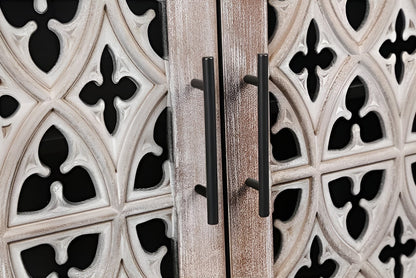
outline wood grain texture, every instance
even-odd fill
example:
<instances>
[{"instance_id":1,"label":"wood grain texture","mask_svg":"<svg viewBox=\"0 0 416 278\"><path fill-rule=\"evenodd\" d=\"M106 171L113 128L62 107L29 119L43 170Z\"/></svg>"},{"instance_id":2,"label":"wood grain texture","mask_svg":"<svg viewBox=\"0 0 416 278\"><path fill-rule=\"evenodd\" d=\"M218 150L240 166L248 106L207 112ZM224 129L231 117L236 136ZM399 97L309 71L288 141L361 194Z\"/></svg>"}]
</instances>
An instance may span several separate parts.
<instances>
[{"instance_id":1,"label":"wood grain texture","mask_svg":"<svg viewBox=\"0 0 416 278\"><path fill-rule=\"evenodd\" d=\"M273 259L272 228L271 217L263 218L258 217L258 192L244 185L244 181L248 178L257 178L258 174L257 103L257 87L243 83L243 77L248 74L257 75L257 54L267 52L266 11L266 1L260 0L244 0L240 1L224 0L221 4L221 12L224 84L226 145L227 166L227 183L228 193L230 241L231 277L271 277Z\"/></svg>"},{"instance_id":2,"label":"wood grain texture","mask_svg":"<svg viewBox=\"0 0 416 278\"><path fill-rule=\"evenodd\" d=\"M223 221L221 162L218 160L219 218L219 225L207 225L207 199L195 193L194 188L196 184L206 185L205 162L205 149L203 97L203 92L190 86L190 81L195 78L202 79L202 65L201 58L205 56L213 56L218 61L216 18L216 0L202 1L168 1L167 7L169 50L169 88L171 100L173 130L174 174L174 185L177 222L179 273L179 277L225 277L226 273L225 256L224 219ZM217 101L217 140L218 152L217 157L221 158L218 80L218 69L215 65Z\"/></svg>"}]
</instances>

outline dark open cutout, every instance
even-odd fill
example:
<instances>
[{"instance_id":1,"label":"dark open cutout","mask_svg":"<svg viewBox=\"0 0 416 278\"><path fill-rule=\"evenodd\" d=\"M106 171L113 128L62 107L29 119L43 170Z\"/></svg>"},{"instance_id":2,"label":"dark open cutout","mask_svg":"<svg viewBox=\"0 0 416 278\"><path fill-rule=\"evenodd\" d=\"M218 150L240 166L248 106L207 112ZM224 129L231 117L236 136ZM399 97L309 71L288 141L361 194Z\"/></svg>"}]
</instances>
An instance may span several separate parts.
<instances>
[{"instance_id":1,"label":"dark open cutout","mask_svg":"<svg viewBox=\"0 0 416 278\"><path fill-rule=\"evenodd\" d=\"M413 54L416 49L416 36L411 36L406 40L404 40L403 35L405 27L405 18L404 14L402 10L400 10L397 16L395 25L396 37L395 41L393 43L390 39L385 41L381 46L379 50L380 54L385 58L389 58L393 53L396 57L395 68L395 76L398 83L401 84L404 74L405 69L405 65L402 59L402 53L406 52L409 54Z\"/></svg>"},{"instance_id":2,"label":"dark open cutout","mask_svg":"<svg viewBox=\"0 0 416 278\"><path fill-rule=\"evenodd\" d=\"M287 128L283 128L276 134L271 133L271 139L273 150L273 155L276 160L280 162L287 161L300 156L300 150L297 138L295 134L291 129ZM279 147L273 147L275 146L281 146Z\"/></svg>"},{"instance_id":3,"label":"dark open cutout","mask_svg":"<svg viewBox=\"0 0 416 278\"><path fill-rule=\"evenodd\" d=\"M296 213L298 209L302 193L302 189L287 189L278 194L274 202L273 219L277 219L283 222L289 221L293 218Z\"/></svg>"},{"instance_id":4,"label":"dark open cutout","mask_svg":"<svg viewBox=\"0 0 416 278\"><path fill-rule=\"evenodd\" d=\"M413 120L411 132L414 133L416 133L416 113Z\"/></svg>"},{"instance_id":5,"label":"dark open cutout","mask_svg":"<svg viewBox=\"0 0 416 278\"><path fill-rule=\"evenodd\" d=\"M281 230L273 226L273 248L274 262L276 262L280 255L280 254L282 247L282 242L283 240Z\"/></svg>"},{"instance_id":6,"label":"dark open cutout","mask_svg":"<svg viewBox=\"0 0 416 278\"><path fill-rule=\"evenodd\" d=\"M274 35L276 31L277 23L277 14L275 8L268 3L268 7L267 11L268 13L268 41L270 42L273 38Z\"/></svg>"},{"instance_id":7,"label":"dark open cutout","mask_svg":"<svg viewBox=\"0 0 416 278\"><path fill-rule=\"evenodd\" d=\"M33 61L41 70L47 73L54 67L59 57L60 51L60 43L57 35L46 26L50 20L54 19L62 23L67 23L73 19L78 8L78 0L47 1L47 10L42 14L37 13L34 9L33 0L0 0L0 6L7 21L13 26L18 28L22 27L32 20L36 22L37 28L31 36L29 40L29 51Z\"/></svg>"},{"instance_id":8,"label":"dark open cutout","mask_svg":"<svg viewBox=\"0 0 416 278\"><path fill-rule=\"evenodd\" d=\"M394 270L394 274L395 278L403 278L403 266L401 262L401 257L403 256L410 257L414 255L416 247L416 241L412 239L407 240L405 243L402 243L403 239L402 240L403 232L403 224L401 218L399 217L396 222L394 230L395 244L394 246L386 245L381 251L379 255L380 261L384 263L388 263L390 259L393 259L395 265ZM414 273L410 274L413 275Z\"/></svg>"},{"instance_id":9,"label":"dark open cutout","mask_svg":"<svg viewBox=\"0 0 416 278\"><path fill-rule=\"evenodd\" d=\"M167 123L167 107L161 113L156 122L153 135L156 144L163 148L163 152L159 157L151 153L146 154L141 160L139 164L136 173L134 189L145 189L155 187L162 184L161 183L164 176L163 163L168 160Z\"/></svg>"},{"instance_id":10,"label":"dark open cutout","mask_svg":"<svg viewBox=\"0 0 416 278\"><path fill-rule=\"evenodd\" d=\"M270 91L269 95L270 105L270 138L272 149L272 153L274 158L279 162L286 162L290 160L294 159L300 156L301 154L299 143L296 134L289 128L284 128L280 130L275 134L271 130L273 125L278 121L279 111L279 105L277 100L275 96Z\"/></svg>"},{"instance_id":11,"label":"dark open cutout","mask_svg":"<svg viewBox=\"0 0 416 278\"><path fill-rule=\"evenodd\" d=\"M342 149L348 145L352 139L352 128L356 123L360 128L360 137L363 142L368 143L381 139L383 136L383 130L381 121L376 112L369 112L362 118L360 117L359 112L362 107L366 104L368 95L367 88L363 80L358 75L349 86L346 97L346 107L352 114L350 121L342 117L336 120L332 128L328 148L330 150L335 150Z\"/></svg>"},{"instance_id":12,"label":"dark open cutout","mask_svg":"<svg viewBox=\"0 0 416 278\"><path fill-rule=\"evenodd\" d=\"M415 162L411 164L411 170L414 183L416 186L416 162Z\"/></svg>"},{"instance_id":13,"label":"dark open cutout","mask_svg":"<svg viewBox=\"0 0 416 278\"><path fill-rule=\"evenodd\" d=\"M53 182L58 181L63 185L63 195L66 200L72 203L77 203L96 197L95 187L89 174L83 167L77 166L64 175L61 171L59 167L64 163L68 156L68 146L67 141L64 136L55 126L51 126L45 133L41 140L38 151L40 161L50 169L50 175L44 178L38 174L33 174L27 178L24 182L20 192L18 204L18 213L36 211L46 207L49 204L51 197L50 187Z\"/></svg>"},{"instance_id":14,"label":"dark open cutout","mask_svg":"<svg viewBox=\"0 0 416 278\"><path fill-rule=\"evenodd\" d=\"M55 250L50 244L41 244L22 251L21 254L22 261L28 275L35 278L45 278L52 273L55 272L59 278L69 278L68 274L69 268L75 268L79 270L85 270L92 264L96 256L99 238L99 234L87 234L76 237L72 240L67 249L68 255L67 261L61 265L57 264L56 259Z\"/></svg>"},{"instance_id":15,"label":"dark open cutout","mask_svg":"<svg viewBox=\"0 0 416 278\"><path fill-rule=\"evenodd\" d=\"M383 181L384 170L373 170L366 173L362 178L360 185L360 191L356 196L352 192L352 180L347 177L343 177L333 180L328 183L331 199L335 207L342 208L349 202L350 202L352 206L347 215L346 223L348 232L352 238L356 240L363 236L367 228L369 219L368 218L368 214L364 208L359 203L361 199L364 199L370 201L376 198L381 190Z\"/></svg>"},{"instance_id":16,"label":"dark open cutout","mask_svg":"<svg viewBox=\"0 0 416 278\"><path fill-rule=\"evenodd\" d=\"M167 224L163 220L155 218L143 223L138 224L136 227L136 231L141 245L144 250L150 253L156 252L160 247L164 246L167 248L167 252L163 258L161 264L161 271L162 277L174 277L173 257L174 259L173 250L173 240L166 236Z\"/></svg>"},{"instance_id":17,"label":"dark open cutout","mask_svg":"<svg viewBox=\"0 0 416 278\"><path fill-rule=\"evenodd\" d=\"M95 105L99 100L103 100L105 105L104 114L104 119L105 125L109 133L113 135L114 134L119 123L119 116L115 104L115 98L118 98L124 101L131 99L135 94L138 87L135 82L134 83L130 77L124 77L119 80L118 83L113 83L112 76L114 73L114 60L112 55L108 46L106 46L103 51L101 59L100 68L101 73L103 76L103 82L100 86L95 81L91 81L86 84L81 91L79 97L86 104L91 105Z\"/></svg>"},{"instance_id":18,"label":"dark open cutout","mask_svg":"<svg viewBox=\"0 0 416 278\"><path fill-rule=\"evenodd\" d=\"M322 245L320 240L318 236L315 236L312 243L310 251L311 267L304 266L298 270L294 278L317 277L321 277L325 278L334 277L333 275L337 273L338 264L332 259L328 259L321 263L320 264L322 253Z\"/></svg>"},{"instance_id":19,"label":"dark open cutout","mask_svg":"<svg viewBox=\"0 0 416 278\"><path fill-rule=\"evenodd\" d=\"M357 31L361 28L364 23L365 19L367 18L369 5L367 0L348 0L346 3L346 13L347 19L352 28Z\"/></svg>"},{"instance_id":20,"label":"dark open cutout","mask_svg":"<svg viewBox=\"0 0 416 278\"><path fill-rule=\"evenodd\" d=\"M273 221L277 219L283 222L288 222L294 217L297 212L299 205L302 193L301 189L286 189L278 194L275 199L274 204L274 208L272 216ZM282 241L282 234L280 230L273 225L273 237L274 259L275 262L278 259L283 242Z\"/></svg>"},{"instance_id":21,"label":"dark open cutout","mask_svg":"<svg viewBox=\"0 0 416 278\"><path fill-rule=\"evenodd\" d=\"M0 117L4 118L8 118L12 116L18 109L19 108L19 104L17 100L14 98L8 95L4 95L0 96Z\"/></svg>"},{"instance_id":22,"label":"dark open cutout","mask_svg":"<svg viewBox=\"0 0 416 278\"><path fill-rule=\"evenodd\" d=\"M135 0L127 0L127 3L131 11L136 15L142 15L151 8L155 11L156 15L154 19L151 22L148 29L148 34L150 43L153 49L160 57L164 57L165 53L164 52L164 48L163 23L163 13L165 12L163 6L161 2L156 0L143 0L139 1Z\"/></svg>"},{"instance_id":23,"label":"dark open cutout","mask_svg":"<svg viewBox=\"0 0 416 278\"><path fill-rule=\"evenodd\" d=\"M316 71L318 66L319 67L324 70L331 66L334 61L335 63L336 55L330 48L326 48L322 49L318 54L317 49L317 45L319 41L319 30L315 20L311 20L307 33L306 42L307 40L307 52L306 56L303 52L297 52L290 62L289 65L292 71L299 75L305 68L308 72L307 83L307 88L310 98L313 102L317 99L318 93L320 89L319 81L319 77Z\"/></svg>"}]
</instances>

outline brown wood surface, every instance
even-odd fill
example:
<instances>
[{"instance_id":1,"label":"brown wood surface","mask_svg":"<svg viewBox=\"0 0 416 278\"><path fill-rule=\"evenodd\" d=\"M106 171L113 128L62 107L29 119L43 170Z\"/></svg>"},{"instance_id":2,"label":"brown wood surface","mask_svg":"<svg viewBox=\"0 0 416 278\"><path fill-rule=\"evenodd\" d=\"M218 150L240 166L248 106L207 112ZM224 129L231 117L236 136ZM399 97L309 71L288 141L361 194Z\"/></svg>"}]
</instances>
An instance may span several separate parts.
<instances>
[{"instance_id":1,"label":"brown wood surface","mask_svg":"<svg viewBox=\"0 0 416 278\"><path fill-rule=\"evenodd\" d=\"M215 0L194 1L186 0L167 0L167 7L169 52L169 86L173 125L173 147L174 157L173 166L174 177L173 177L177 223L179 273L180 277L226 277L224 226L224 218L221 169L220 124L219 96L218 85L218 63L216 4ZM204 56L214 56L215 61L217 102L217 139L218 153L219 225L207 225L207 202L205 198L195 193L193 188L197 184L206 185L205 166L205 140L203 92L190 86L190 81L194 78L202 79L202 63L200 59Z\"/></svg>"},{"instance_id":2,"label":"brown wood surface","mask_svg":"<svg viewBox=\"0 0 416 278\"><path fill-rule=\"evenodd\" d=\"M223 59L225 110L226 161L229 215L230 242L231 272L232 277L272 277L273 253L272 228L271 216L263 219L258 216L258 192L244 185L244 181L248 178L258 178L257 102L257 88L244 83L243 78L246 74L257 75L257 54L267 52L267 41L266 0L222 0L221 5L221 18Z\"/></svg>"}]
</instances>

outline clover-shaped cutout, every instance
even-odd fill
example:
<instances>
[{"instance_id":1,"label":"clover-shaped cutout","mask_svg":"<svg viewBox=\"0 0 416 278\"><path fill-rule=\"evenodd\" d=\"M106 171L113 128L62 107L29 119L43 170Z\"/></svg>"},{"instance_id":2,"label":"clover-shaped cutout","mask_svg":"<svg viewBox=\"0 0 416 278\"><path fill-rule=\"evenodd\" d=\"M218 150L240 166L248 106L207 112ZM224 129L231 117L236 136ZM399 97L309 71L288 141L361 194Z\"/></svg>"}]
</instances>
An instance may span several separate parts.
<instances>
[{"instance_id":1,"label":"clover-shaped cutout","mask_svg":"<svg viewBox=\"0 0 416 278\"><path fill-rule=\"evenodd\" d=\"M21 256L22 261L27 273L31 277L49 277L49 275L53 273L58 274L58 277L63 278L69 278L68 272L71 268L75 268L79 270L86 270L93 262L97 253L99 238L100 234L87 234L76 237L72 240L68 246L67 251L67 260L63 263L57 263L56 258L57 258L55 250L50 244L44 244L38 245L22 251Z\"/></svg>"},{"instance_id":2,"label":"clover-shaped cutout","mask_svg":"<svg viewBox=\"0 0 416 278\"><path fill-rule=\"evenodd\" d=\"M361 118L360 111L367 103L368 97L367 87L363 80L358 76L356 76L350 85L347 92L345 101L346 107L351 114L350 120L343 117L341 117L336 120L331 130L328 148L330 150L336 150L345 148L352 140L354 128L355 126L359 126L360 136L361 140L365 143L372 143L384 137L383 125L381 119L375 111L371 111Z\"/></svg>"},{"instance_id":3,"label":"clover-shaped cutout","mask_svg":"<svg viewBox=\"0 0 416 278\"><path fill-rule=\"evenodd\" d=\"M20 213L36 211L45 208L50 202L52 196L51 191L56 195L62 194L65 201L75 204L94 198L96 195L95 187L89 173L83 167L79 166L74 167L66 173L62 173L60 167L67 159L69 152L68 144L65 137L55 126L51 126L44 134L40 142L38 152L40 161L49 168L50 172L48 176L45 177L38 174L33 174L24 181L19 196L17 211ZM57 198L62 198L62 196L54 196Z\"/></svg>"},{"instance_id":4,"label":"clover-shaped cutout","mask_svg":"<svg viewBox=\"0 0 416 278\"><path fill-rule=\"evenodd\" d=\"M48 27L48 23L51 19L55 19L63 24L70 22L74 17L78 9L79 0L54 1L48 0L45 8L35 4L33 0L23 0L19 1L11 0L0 0L0 7L7 21L13 26L17 28L20 28L24 26L30 21L36 22L37 26L36 30L31 35L29 41L29 51L33 61L43 72L48 73L55 65L58 60L60 53L60 42L58 36Z\"/></svg>"}]
</instances>

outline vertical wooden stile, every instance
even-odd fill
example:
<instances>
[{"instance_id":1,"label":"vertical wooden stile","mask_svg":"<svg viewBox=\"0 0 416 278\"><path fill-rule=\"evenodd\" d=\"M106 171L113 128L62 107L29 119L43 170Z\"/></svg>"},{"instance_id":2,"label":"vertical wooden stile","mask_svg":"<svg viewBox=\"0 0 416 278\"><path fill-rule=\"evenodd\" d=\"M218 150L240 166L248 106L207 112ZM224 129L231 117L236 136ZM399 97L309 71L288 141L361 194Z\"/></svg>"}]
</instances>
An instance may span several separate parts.
<instances>
[{"instance_id":1,"label":"vertical wooden stile","mask_svg":"<svg viewBox=\"0 0 416 278\"><path fill-rule=\"evenodd\" d=\"M225 277L226 273L225 256L224 220L221 167L220 124L218 65L216 6L216 0L198 1L181 0L177 1L167 0L167 7L169 52L169 87L173 129L173 176L177 223L178 247L178 265L180 277ZM217 119L218 192L219 208L219 225L207 225L207 200L194 192L194 186L198 184L206 185L205 154L204 101L204 93L190 85L192 79L202 79L202 66L201 59L205 56L213 56L215 61L215 72Z\"/></svg>"},{"instance_id":2,"label":"vertical wooden stile","mask_svg":"<svg viewBox=\"0 0 416 278\"><path fill-rule=\"evenodd\" d=\"M225 134L226 148L226 164L228 196L230 256L231 264L231 277L272 277L273 253L272 228L271 217L259 218L258 191L243 184L247 178L258 178L258 144L257 87L244 82L243 77L248 74L257 76L257 53L267 53L267 15L266 0L243 0L239 1L227 0L221 0L221 24L223 65Z\"/></svg>"}]
</instances>

